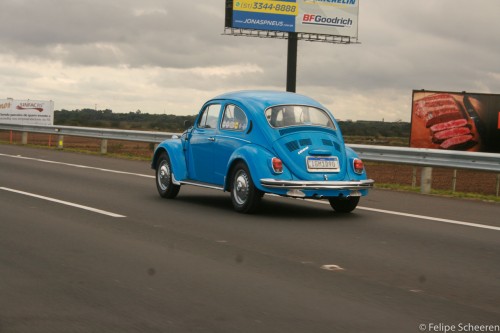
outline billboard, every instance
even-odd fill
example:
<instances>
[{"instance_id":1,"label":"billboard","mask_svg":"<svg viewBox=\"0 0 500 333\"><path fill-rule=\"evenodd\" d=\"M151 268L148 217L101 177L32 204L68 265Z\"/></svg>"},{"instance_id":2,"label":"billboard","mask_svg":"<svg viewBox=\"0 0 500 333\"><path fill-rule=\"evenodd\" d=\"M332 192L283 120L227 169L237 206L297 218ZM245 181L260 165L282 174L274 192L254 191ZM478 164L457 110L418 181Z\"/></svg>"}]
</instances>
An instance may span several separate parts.
<instances>
[{"instance_id":1,"label":"billboard","mask_svg":"<svg viewBox=\"0 0 500 333\"><path fill-rule=\"evenodd\" d=\"M10 99L0 99L0 123L7 124L32 125L53 125L54 117L54 101L16 100L8 98Z\"/></svg>"},{"instance_id":2,"label":"billboard","mask_svg":"<svg viewBox=\"0 0 500 333\"><path fill-rule=\"evenodd\" d=\"M425 148L500 153L500 94L486 94L462 92L450 92L436 91L414 90L412 98L412 109L411 124L410 147Z\"/></svg>"},{"instance_id":3,"label":"billboard","mask_svg":"<svg viewBox=\"0 0 500 333\"><path fill-rule=\"evenodd\" d=\"M226 0L226 27L257 30L291 32L341 36L357 38L358 30L358 22L359 0Z\"/></svg>"}]
</instances>

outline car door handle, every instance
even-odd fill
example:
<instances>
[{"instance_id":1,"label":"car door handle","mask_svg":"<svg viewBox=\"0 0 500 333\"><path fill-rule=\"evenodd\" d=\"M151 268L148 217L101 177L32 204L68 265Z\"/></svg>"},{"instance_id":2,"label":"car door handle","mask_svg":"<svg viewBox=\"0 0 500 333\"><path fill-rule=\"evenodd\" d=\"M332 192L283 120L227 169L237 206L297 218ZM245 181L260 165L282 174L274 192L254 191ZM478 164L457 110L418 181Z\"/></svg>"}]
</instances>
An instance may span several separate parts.
<instances>
[{"instance_id":1,"label":"car door handle","mask_svg":"<svg viewBox=\"0 0 500 333\"><path fill-rule=\"evenodd\" d=\"M214 142L215 140L215 138L213 137L208 137L208 140Z\"/></svg>"}]
</instances>

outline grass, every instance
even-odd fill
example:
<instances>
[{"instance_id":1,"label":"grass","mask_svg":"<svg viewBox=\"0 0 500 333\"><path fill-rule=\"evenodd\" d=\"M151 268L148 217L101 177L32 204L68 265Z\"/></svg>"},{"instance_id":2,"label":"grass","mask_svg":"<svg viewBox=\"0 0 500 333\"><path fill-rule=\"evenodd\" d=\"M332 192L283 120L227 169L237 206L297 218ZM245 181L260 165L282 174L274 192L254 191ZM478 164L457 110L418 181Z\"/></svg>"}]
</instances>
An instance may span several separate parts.
<instances>
[{"instance_id":1,"label":"grass","mask_svg":"<svg viewBox=\"0 0 500 333\"><path fill-rule=\"evenodd\" d=\"M441 190L431 189L430 195L434 195L438 196L464 199L475 200L500 203L500 196L488 195L481 194L477 193L459 192L448 190ZM409 192L420 193L420 187L414 187L406 185L394 184L384 184L376 183L374 188L381 189L385 189L399 191Z\"/></svg>"}]
</instances>

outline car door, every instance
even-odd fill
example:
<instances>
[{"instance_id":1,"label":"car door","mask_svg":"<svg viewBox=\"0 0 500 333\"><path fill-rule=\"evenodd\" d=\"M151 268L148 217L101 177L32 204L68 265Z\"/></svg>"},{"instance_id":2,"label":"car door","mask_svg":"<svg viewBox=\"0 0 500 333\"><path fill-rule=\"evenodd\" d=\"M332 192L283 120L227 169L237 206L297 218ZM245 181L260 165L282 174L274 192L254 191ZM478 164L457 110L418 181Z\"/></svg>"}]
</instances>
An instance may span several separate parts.
<instances>
[{"instance_id":1,"label":"car door","mask_svg":"<svg viewBox=\"0 0 500 333\"><path fill-rule=\"evenodd\" d=\"M214 156L214 176L217 183L222 185L227 172L227 168L230 158L235 150L244 145L250 143L247 139L247 131L249 124L248 117L242 108L234 104L227 104L224 108L220 125L219 133L216 137Z\"/></svg>"},{"instance_id":2,"label":"car door","mask_svg":"<svg viewBox=\"0 0 500 333\"><path fill-rule=\"evenodd\" d=\"M214 184L216 183L214 175L214 158L213 158L215 139L217 132L221 107L221 103L213 103L205 106L196 123L192 131L189 139L188 152L188 162L189 178L196 181Z\"/></svg>"}]
</instances>

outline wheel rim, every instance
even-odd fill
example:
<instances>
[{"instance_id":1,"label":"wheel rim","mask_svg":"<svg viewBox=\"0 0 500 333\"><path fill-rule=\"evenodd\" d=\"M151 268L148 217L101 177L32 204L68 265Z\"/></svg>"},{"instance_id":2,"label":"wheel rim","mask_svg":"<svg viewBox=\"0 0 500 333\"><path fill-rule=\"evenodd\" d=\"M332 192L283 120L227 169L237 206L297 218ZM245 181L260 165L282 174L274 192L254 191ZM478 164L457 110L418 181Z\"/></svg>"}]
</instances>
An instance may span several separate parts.
<instances>
[{"instance_id":1,"label":"wheel rim","mask_svg":"<svg viewBox=\"0 0 500 333\"><path fill-rule=\"evenodd\" d=\"M158 177L157 176L159 186L162 191L166 191L170 183L170 169L168 165L167 161L162 161L157 171Z\"/></svg>"},{"instance_id":2,"label":"wheel rim","mask_svg":"<svg viewBox=\"0 0 500 333\"><path fill-rule=\"evenodd\" d=\"M239 170L236 175L234 181L233 190L234 194L234 198L238 205L241 205L245 204L248 198L249 194L249 180L247 175L243 170Z\"/></svg>"}]
</instances>

